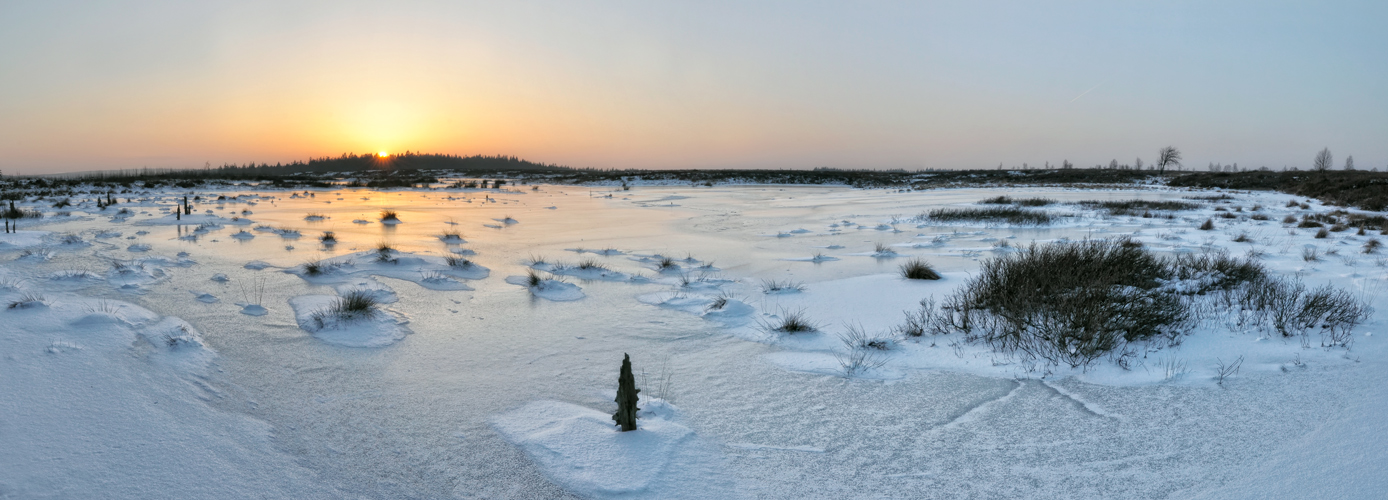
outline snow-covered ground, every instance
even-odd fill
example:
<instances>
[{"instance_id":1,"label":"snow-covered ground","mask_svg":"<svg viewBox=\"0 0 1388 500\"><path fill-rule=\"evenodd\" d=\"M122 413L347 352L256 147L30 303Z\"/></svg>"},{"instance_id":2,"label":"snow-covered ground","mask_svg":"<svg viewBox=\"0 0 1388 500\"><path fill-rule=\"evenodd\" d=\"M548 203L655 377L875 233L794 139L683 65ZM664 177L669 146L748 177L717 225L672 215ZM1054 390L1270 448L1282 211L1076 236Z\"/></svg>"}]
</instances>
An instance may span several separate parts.
<instances>
[{"instance_id":1,"label":"snow-covered ground","mask_svg":"<svg viewBox=\"0 0 1388 500\"><path fill-rule=\"evenodd\" d=\"M1178 199L1212 193L1174 190L964 189L915 192L784 186L589 188L568 186L519 190L336 190L198 192L193 213L176 220L171 210L188 192L159 192L98 211L89 200L69 208L40 220L22 220L20 233L0 234L0 498L1379 498L1388 488L1388 350L1381 341L1388 300L1388 251L1362 253L1376 233L1335 232L1322 240L1281 220L1334 208L1276 193L1238 193L1165 218L1111 216L1070 203L1078 200ZM1345 349L1248 328L1218 314L1196 327L1179 346L1150 351L1125 370L1106 359L1085 369L1039 369L948 336L896 339L863 370L846 375L843 334L851 327L883 337L925 298L942 298L966 282L982 261L1036 242L1131 236L1162 254L1226 250L1256 257L1276 275L1345 288L1378 310ZM1062 216L1048 228L921 221L914 216L931 208L968 207L1000 194L1057 199L1043 210ZM642 431L617 434L610 420L622 353L630 353L642 392ZM341 321L318 315L347 294L366 294L378 302L375 314ZM765 326L798 311L821 328L818 333L772 334ZM914 257L929 260L943 280L905 281L896 268ZM1238 373L1218 384L1216 365L1243 359ZM1195 229L1212 216L1214 231Z\"/></svg>"}]
</instances>

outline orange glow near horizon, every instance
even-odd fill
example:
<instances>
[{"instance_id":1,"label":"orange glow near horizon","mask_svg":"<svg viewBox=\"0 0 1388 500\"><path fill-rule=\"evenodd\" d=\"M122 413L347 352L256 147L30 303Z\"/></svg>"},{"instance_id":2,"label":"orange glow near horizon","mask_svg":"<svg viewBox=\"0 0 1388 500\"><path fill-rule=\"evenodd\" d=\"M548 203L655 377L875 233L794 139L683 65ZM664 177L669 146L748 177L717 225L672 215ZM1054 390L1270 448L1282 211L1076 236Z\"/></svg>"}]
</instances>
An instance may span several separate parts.
<instances>
[{"instance_id":1,"label":"orange glow near horizon","mask_svg":"<svg viewBox=\"0 0 1388 500\"><path fill-rule=\"evenodd\" d=\"M381 158L385 158L389 156L389 153L385 151L382 151L378 152L378 157Z\"/></svg>"}]
</instances>

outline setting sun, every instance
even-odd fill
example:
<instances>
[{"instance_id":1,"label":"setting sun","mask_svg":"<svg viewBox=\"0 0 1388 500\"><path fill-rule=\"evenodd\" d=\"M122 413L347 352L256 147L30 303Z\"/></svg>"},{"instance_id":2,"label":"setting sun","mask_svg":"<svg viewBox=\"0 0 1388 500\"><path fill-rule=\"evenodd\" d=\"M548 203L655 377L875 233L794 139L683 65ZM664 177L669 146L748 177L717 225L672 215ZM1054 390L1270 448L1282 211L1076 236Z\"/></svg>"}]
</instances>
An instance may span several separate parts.
<instances>
[{"instance_id":1,"label":"setting sun","mask_svg":"<svg viewBox=\"0 0 1388 500\"><path fill-rule=\"evenodd\" d=\"M381 151L379 152L378 153L378 157L383 158L389 156L389 153L385 151Z\"/></svg>"}]
</instances>

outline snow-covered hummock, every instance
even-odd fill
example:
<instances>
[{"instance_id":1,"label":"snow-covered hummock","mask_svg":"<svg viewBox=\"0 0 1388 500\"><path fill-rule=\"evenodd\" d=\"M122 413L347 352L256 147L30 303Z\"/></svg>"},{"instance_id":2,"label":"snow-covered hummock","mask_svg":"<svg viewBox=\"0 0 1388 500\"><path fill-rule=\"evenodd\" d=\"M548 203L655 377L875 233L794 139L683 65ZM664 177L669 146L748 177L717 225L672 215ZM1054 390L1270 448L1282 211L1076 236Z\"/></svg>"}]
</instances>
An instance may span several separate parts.
<instances>
[{"instance_id":1,"label":"snow-covered hummock","mask_svg":"<svg viewBox=\"0 0 1388 500\"><path fill-rule=\"evenodd\" d=\"M384 347L403 339L411 332L405 325L407 321L393 312L379 309L367 314L350 317L339 317L326 313L340 297L331 295L305 295L291 298L288 302L294 311L296 321L301 329L328 343L348 347ZM388 294L394 296L393 290Z\"/></svg>"},{"instance_id":2,"label":"snow-covered hummock","mask_svg":"<svg viewBox=\"0 0 1388 500\"><path fill-rule=\"evenodd\" d=\"M530 286L526 276L510 276L505 279L505 283L526 287L533 296L553 301L572 301L581 299L586 296L579 286L553 279L545 279L540 281L538 285Z\"/></svg>"},{"instance_id":3,"label":"snow-covered hummock","mask_svg":"<svg viewBox=\"0 0 1388 500\"><path fill-rule=\"evenodd\" d=\"M535 401L492 418L492 427L508 441L523 449L540 467L550 480L572 493L585 498L742 498L730 479L721 476L722 460L716 450L702 442L694 432L677 421L676 407L658 399L639 400L638 430L623 433L614 424L611 414L572 404L556 401Z\"/></svg>"}]
</instances>

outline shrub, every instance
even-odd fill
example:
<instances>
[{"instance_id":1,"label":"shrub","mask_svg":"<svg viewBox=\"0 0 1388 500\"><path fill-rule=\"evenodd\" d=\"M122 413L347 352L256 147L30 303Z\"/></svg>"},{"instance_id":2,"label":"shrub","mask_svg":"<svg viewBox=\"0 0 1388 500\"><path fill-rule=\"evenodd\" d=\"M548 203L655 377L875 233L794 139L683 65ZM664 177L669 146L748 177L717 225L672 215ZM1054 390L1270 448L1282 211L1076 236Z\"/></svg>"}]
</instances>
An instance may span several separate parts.
<instances>
[{"instance_id":1,"label":"shrub","mask_svg":"<svg viewBox=\"0 0 1388 500\"><path fill-rule=\"evenodd\" d=\"M1186 199L1201 201L1205 201L1216 202L1236 199L1232 196L1221 193L1222 194L1197 196L1191 196L1183 197Z\"/></svg>"},{"instance_id":2,"label":"shrub","mask_svg":"<svg viewBox=\"0 0 1388 500\"><path fill-rule=\"evenodd\" d=\"M378 303L373 294L365 290L351 290L345 295L338 297L330 309L330 312L340 317L369 317L375 314Z\"/></svg>"},{"instance_id":3,"label":"shrub","mask_svg":"<svg viewBox=\"0 0 1388 500\"><path fill-rule=\"evenodd\" d=\"M1032 198L1016 199L1003 195L982 200L978 203L983 204L1008 205L1014 205L1034 207L1050 205L1055 203L1055 201L1047 198Z\"/></svg>"},{"instance_id":4,"label":"shrub","mask_svg":"<svg viewBox=\"0 0 1388 500\"><path fill-rule=\"evenodd\" d=\"M1205 231L1213 230L1215 226L1212 219L1208 219L1197 228Z\"/></svg>"},{"instance_id":5,"label":"shrub","mask_svg":"<svg viewBox=\"0 0 1388 500\"><path fill-rule=\"evenodd\" d=\"M1044 198L1027 198L1025 199L1017 199L1014 203L1020 206L1034 207L1051 205L1055 203L1055 200Z\"/></svg>"},{"instance_id":6,"label":"shrub","mask_svg":"<svg viewBox=\"0 0 1388 500\"><path fill-rule=\"evenodd\" d=\"M804 310L788 311L782 310L781 317L777 323L763 323L762 328L768 332L788 334L816 332L819 328L806 317Z\"/></svg>"},{"instance_id":7,"label":"shrub","mask_svg":"<svg viewBox=\"0 0 1388 500\"><path fill-rule=\"evenodd\" d=\"M1303 228L1316 228L1323 227L1322 223L1309 219L1305 219L1300 222L1296 227Z\"/></svg>"},{"instance_id":8,"label":"shrub","mask_svg":"<svg viewBox=\"0 0 1388 500\"><path fill-rule=\"evenodd\" d=\"M1247 242L1252 241L1246 233L1241 233L1231 241L1238 242Z\"/></svg>"},{"instance_id":9,"label":"shrub","mask_svg":"<svg viewBox=\"0 0 1388 500\"><path fill-rule=\"evenodd\" d=\"M1371 239L1363 245L1363 252L1367 254L1372 254L1377 252L1382 245L1381 241L1377 239Z\"/></svg>"},{"instance_id":10,"label":"shrub","mask_svg":"<svg viewBox=\"0 0 1388 500\"><path fill-rule=\"evenodd\" d=\"M1295 216L1291 215L1287 215L1287 216L1283 218L1282 222L1285 224L1291 224L1296 223L1298 219Z\"/></svg>"},{"instance_id":11,"label":"shrub","mask_svg":"<svg viewBox=\"0 0 1388 500\"><path fill-rule=\"evenodd\" d=\"M364 290L352 290L344 295L337 297L327 309L318 311L313 314L312 318L319 329L326 328L329 324L349 322L373 317L379 312L377 308L379 304L371 292Z\"/></svg>"},{"instance_id":12,"label":"shrub","mask_svg":"<svg viewBox=\"0 0 1388 500\"><path fill-rule=\"evenodd\" d=\"M379 242L376 247L377 254L376 259L378 262L387 263L395 263L397 261L393 255L395 250L391 245L386 242Z\"/></svg>"},{"instance_id":13,"label":"shrub","mask_svg":"<svg viewBox=\"0 0 1388 500\"><path fill-rule=\"evenodd\" d=\"M396 211L392 210L382 210L380 213L380 217L381 221L398 221L398 215Z\"/></svg>"},{"instance_id":14,"label":"shrub","mask_svg":"<svg viewBox=\"0 0 1388 500\"><path fill-rule=\"evenodd\" d=\"M1230 257L1225 251L1194 254L1181 254L1169 260L1172 277L1181 283L1174 283L1182 288L1177 293L1192 294L1202 294L1215 290L1226 290L1240 283L1259 281L1267 278L1267 271L1262 265L1252 260Z\"/></svg>"},{"instance_id":15,"label":"shrub","mask_svg":"<svg viewBox=\"0 0 1388 500\"><path fill-rule=\"evenodd\" d=\"M325 265L320 261L312 261L304 263L302 267L305 275L310 276L318 276L323 274L329 270L329 266Z\"/></svg>"},{"instance_id":16,"label":"shrub","mask_svg":"<svg viewBox=\"0 0 1388 500\"><path fill-rule=\"evenodd\" d=\"M797 292L805 291L805 287L803 283L793 282L789 280L781 281L773 279L765 279L761 281L761 288L764 293Z\"/></svg>"},{"instance_id":17,"label":"shrub","mask_svg":"<svg viewBox=\"0 0 1388 500\"><path fill-rule=\"evenodd\" d=\"M1104 354L1120 349L1128 342L1164 336L1174 338L1178 331L1174 328L1186 320L1188 313L1180 298L1162 284L1173 276L1171 264L1124 240L1089 240L1081 242L1063 242L1031 247L1021 253L985 260L978 274L966 286L946 299L942 308L949 314L941 320L964 333L969 341L984 343L998 351L1052 364L1063 363L1073 367L1085 366Z\"/></svg>"},{"instance_id":18,"label":"shrub","mask_svg":"<svg viewBox=\"0 0 1388 500\"><path fill-rule=\"evenodd\" d=\"M657 266L660 271L678 269L678 266L675 262L671 257L662 257Z\"/></svg>"},{"instance_id":19,"label":"shrub","mask_svg":"<svg viewBox=\"0 0 1388 500\"><path fill-rule=\"evenodd\" d=\"M607 270L607 267L601 264L593 258L588 258L580 261L576 267L581 270Z\"/></svg>"},{"instance_id":20,"label":"shrub","mask_svg":"<svg viewBox=\"0 0 1388 500\"><path fill-rule=\"evenodd\" d=\"M445 255L444 258L446 264L451 267L462 268L467 268L472 266L473 264L470 260L454 255Z\"/></svg>"},{"instance_id":21,"label":"shrub","mask_svg":"<svg viewBox=\"0 0 1388 500\"><path fill-rule=\"evenodd\" d=\"M528 269L525 282L528 287L532 288L536 288L542 285L544 279L538 272L533 269Z\"/></svg>"},{"instance_id":22,"label":"shrub","mask_svg":"<svg viewBox=\"0 0 1388 500\"><path fill-rule=\"evenodd\" d=\"M1316 247L1309 246L1302 249L1302 255L1303 261L1312 262L1319 261L1320 259L1319 253Z\"/></svg>"},{"instance_id":23,"label":"shrub","mask_svg":"<svg viewBox=\"0 0 1388 500\"><path fill-rule=\"evenodd\" d=\"M924 221L954 222L963 221L998 222L1016 225L1045 225L1052 222L1052 217L1047 212L1027 210L1011 207L992 207L988 208L946 208L930 210L917 216L917 220Z\"/></svg>"},{"instance_id":24,"label":"shrub","mask_svg":"<svg viewBox=\"0 0 1388 500\"><path fill-rule=\"evenodd\" d=\"M1234 219L1238 216L1231 212L1227 212L1222 212L1220 213L1220 217L1227 219Z\"/></svg>"},{"instance_id":25,"label":"shrub","mask_svg":"<svg viewBox=\"0 0 1388 500\"><path fill-rule=\"evenodd\" d=\"M324 231L322 235L319 239L323 244L328 245L337 244L337 239L333 231Z\"/></svg>"},{"instance_id":26,"label":"shrub","mask_svg":"<svg viewBox=\"0 0 1388 500\"><path fill-rule=\"evenodd\" d=\"M729 297L725 295L721 295L714 298L712 302L708 305L706 309L707 311L722 310L727 304L729 300Z\"/></svg>"},{"instance_id":27,"label":"shrub","mask_svg":"<svg viewBox=\"0 0 1388 500\"><path fill-rule=\"evenodd\" d=\"M1350 293L1327 285L1309 291L1300 281L1289 281L1269 279L1246 283L1227 293L1227 301L1254 312L1254 319L1268 325L1284 337L1302 336L1304 346L1309 344L1309 334L1313 331L1320 331L1322 347L1342 346L1347 347L1352 341L1351 330L1369 317L1373 310L1354 298Z\"/></svg>"},{"instance_id":28,"label":"shrub","mask_svg":"<svg viewBox=\"0 0 1388 500\"><path fill-rule=\"evenodd\" d=\"M1260 214L1255 214L1249 217L1253 220L1260 221L1265 221L1270 219L1267 215L1259 213Z\"/></svg>"},{"instance_id":29,"label":"shrub","mask_svg":"<svg viewBox=\"0 0 1388 500\"><path fill-rule=\"evenodd\" d=\"M1343 224L1336 223L1332 225L1329 229L1330 232L1340 232L1344 231L1349 228Z\"/></svg>"},{"instance_id":30,"label":"shrub","mask_svg":"<svg viewBox=\"0 0 1388 500\"><path fill-rule=\"evenodd\" d=\"M1169 211L1192 210L1200 207L1199 204L1187 202L1168 200L1136 200L1106 201L1092 200L1077 202L1081 206L1091 209L1103 209L1114 215L1134 215L1141 211L1150 210Z\"/></svg>"},{"instance_id":31,"label":"shrub","mask_svg":"<svg viewBox=\"0 0 1388 500\"><path fill-rule=\"evenodd\" d=\"M1323 239L1329 237L1329 231L1324 228L1320 228L1316 233L1314 237L1318 239Z\"/></svg>"},{"instance_id":32,"label":"shrub","mask_svg":"<svg viewBox=\"0 0 1388 500\"><path fill-rule=\"evenodd\" d=\"M924 259L914 259L900 266L900 271L903 277L907 279L918 280L938 280L942 277L935 271L931 267Z\"/></svg>"},{"instance_id":33,"label":"shrub","mask_svg":"<svg viewBox=\"0 0 1388 500\"><path fill-rule=\"evenodd\" d=\"M868 334L864 328L860 325L845 325L843 333L839 334L840 339L845 345L851 349L861 349L890 350L896 346L896 340L887 335L876 335Z\"/></svg>"}]
</instances>

